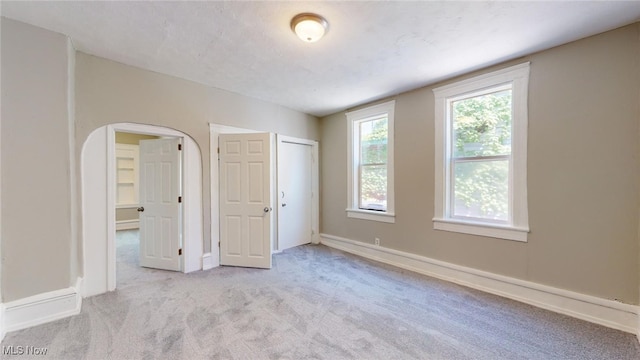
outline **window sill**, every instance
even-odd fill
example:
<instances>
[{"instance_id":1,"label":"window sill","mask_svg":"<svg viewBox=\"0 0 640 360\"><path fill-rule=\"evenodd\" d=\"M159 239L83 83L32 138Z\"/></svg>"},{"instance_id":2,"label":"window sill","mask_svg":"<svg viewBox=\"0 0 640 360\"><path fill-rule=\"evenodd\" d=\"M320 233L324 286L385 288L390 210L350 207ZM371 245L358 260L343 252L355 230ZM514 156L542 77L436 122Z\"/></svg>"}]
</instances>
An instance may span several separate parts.
<instances>
[{"instance_id":1,"label":"window sill","mask_svg":"<svg viewBox=\"0 0 640 360\"><path fill-rule=\"evenodd\" d=\"M386 212L371 211L358 209L346 209L347 217L352 218L382 222L389 223L395 223L395 214Z\"/></svg>"},{"instance_id":2,"label":"window sill","mask_svg":"<svg viewBox=\"0 0 640 360\"><path fill-rule=\"evenodd\" d=\"M523 242L527 242L529 229L527 228L480 223L467 222L458 220L438 218L433 218L434 229L439 230L462 233L490 237Z\"/></svg>"}]
</instances>

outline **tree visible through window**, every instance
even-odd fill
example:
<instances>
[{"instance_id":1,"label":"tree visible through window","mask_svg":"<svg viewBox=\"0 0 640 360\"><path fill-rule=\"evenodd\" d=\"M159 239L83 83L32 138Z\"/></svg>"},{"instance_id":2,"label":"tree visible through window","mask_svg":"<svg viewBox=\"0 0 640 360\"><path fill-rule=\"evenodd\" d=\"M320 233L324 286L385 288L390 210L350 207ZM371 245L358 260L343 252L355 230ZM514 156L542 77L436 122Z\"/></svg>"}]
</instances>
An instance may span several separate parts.
<instances>
[{"instance_id":1,"label":"tree visible through window","mask_svg":"<svg viewBox=\"0 0 640 360\"><path fill-rule=\"evenodd\" d=\"M360 209L385 211L387 206L387 154L388 124L387 117L385 117L359 122L360 143L359 186L360 191L359 204Z\"/></svg>"},{"instance_id":2,"label":"tree visible through window","mask_svg":"<svg viewBox=\"0 0 640 360\"><path fill-rule=\"evenodd\" d=\"M528 233L527 176L528 83L530 68L530 63L524 63L449 84L433 89L435 104L435 141L434 214L433 221L434 229L527 242Z\"/></svg>"},{"instance_id":3,"label":"tree visible through window","mask_svg":"<svg viewBox=\"0 0 640 360\"><path fill-rule=\"evenodd\" d=\"M510 88L472 97L451 101L451 109L453 142L451 171L453 182L452 216L479 218L486 220L509 221L509 165L511 149L512 97Z\"/></svg>"},{"instance_id":4,"label":"tree visible through window","mask_svg":"<svg viewBox=\"0 0 640 360\"><path fill-rule=\"evenodd\" d=\"M390 223L395 222L394 203L394 112L395 102L394 100L346 113L348 138L348 186L347 193L348 197L346 213L348 217Z\"/></svg>"}]
</instances>

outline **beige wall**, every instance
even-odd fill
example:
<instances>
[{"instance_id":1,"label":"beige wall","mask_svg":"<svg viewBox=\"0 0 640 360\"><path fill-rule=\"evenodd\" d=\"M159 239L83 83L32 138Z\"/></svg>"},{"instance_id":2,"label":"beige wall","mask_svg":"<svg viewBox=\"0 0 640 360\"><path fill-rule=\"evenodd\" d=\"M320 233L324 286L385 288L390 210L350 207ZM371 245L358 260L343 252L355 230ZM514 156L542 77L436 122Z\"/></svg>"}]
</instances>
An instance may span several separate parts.
<instances>
[{"instance_id":1,"label":"beige wall","mask_svg":"<svg viewBox=\"0 0 640 360\"><path fill-rule=\"evenodd\" d=\"M72 155L78 164L83 143L92 131L109 123L134 122L175 128L192 136L202 150L205 244L209 245L209 122L274 132L322 141L322 232L372 243L375 235L388 247L501 274L637 305L640 292L638 225L638 122L640 118L640 30L637 24L546 51L502 66L531 60L529 139L529 193L531 233L528 244L432 230L433 212L433 95L430 87L398 95L396 106L396 224L384 224L346 218L346 121L342 113L323 119L321 132L316 118L268 103L77 52L74 75L68 72L67 40L64 36L2 18L2 127L1 131L2 255L2 293L4 302L69 286L81 268L80 250L76 248L71 224L80 220L72 214L72 177ZM75 151L69 149L69 103L75 101ZM66 92L75 73L76 98L69 98Z\"/></svg>"},{"instance_id":2,"label":"beige wall","mask_svg":"<svg viewBox=\"0 0 640 360\"><path fill-rule=\"evenodd\" d=\"M319 120L314 117L283 107L177 78L141 69L78 52L76 56L76 145L79 150L91 131L108 124L126 122L156 125L176 129L192 137L198 145L202 153L203 169L203 204L205 253L210 251L210 216L209 123L216 123L276 133L315 140L320 140ZM80 151L75 155L80 156Z\"/></svg>"},{"instance_id":3,"label":"beige wall","mask_svg":"<svg viewBox=\"0 0 640 360\"><path fill-rule=\"evenodd\" d=\"M530 226L529 242L525 243L433 230L434 198L434 98L431 86L396 96L395 116L395 164L396 224L387 224L347 218L345 213L347 177L346 120L343 112L322 119L322 232L370 243L378 236L383 246L465 266L609 299L618 299L626 303L638 304L639 288L639 243L638 238L640 82L640 23L552 49L452 80L457 80L530 60L528 179Z\"/></svg>"},{"instance_id":4,"label":"beige wall","mask_svg":"<svg viewBox=\"0 0 640 360\"><path fill-rule=\"evenodd\" d=\"M70 138L69 131L68 90L70 75L68 70L69 58L67 50L68 40L63 36L1 17L2 129L1 133L2 219L2 285L3 303L35 294L70 287L71 259L72 228Z\"/></svg>"},{"instance_id":5,"label":"beige wall","mask_svg":"<svg viewBox=\"0 0 640 360\"><path fill-rule=\"evenodd\" d=\"M64 36L18 22L2 18L2 92L1 171L2 212L2 293L4 302L71 286L82 270L82 239L73 239L75 233L82 234L80 214L76 213L82 199L73 200L73 192L80 193L79 168L82 147L91 131L108 124L126 122L164 126L182 131L194 139L202 152L203 170L203 198L205 251L209 251L210 236L209 151L209 126L211 122L319 140L319 122L317 118L276 105L81 53L68 52L68 39ZM75 96L68 96L68 89L72 94L75 85Z\"/></svg>"}]
</instances>

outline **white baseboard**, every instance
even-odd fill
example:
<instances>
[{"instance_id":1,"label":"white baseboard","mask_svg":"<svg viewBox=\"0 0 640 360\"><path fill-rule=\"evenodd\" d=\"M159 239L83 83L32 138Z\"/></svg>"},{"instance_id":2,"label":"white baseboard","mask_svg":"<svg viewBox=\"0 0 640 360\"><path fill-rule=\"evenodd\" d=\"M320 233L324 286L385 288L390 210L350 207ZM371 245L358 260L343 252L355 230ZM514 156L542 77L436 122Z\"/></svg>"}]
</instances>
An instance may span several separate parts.
<instances>
[{"instance_id":1,"label":"white baseboard","mask_svg":"<svg viewBox=\"0 0 640 360\"><path fill-rule=\"evenodd\" d=\"M213 258L211 253L205 253L202 258L203 267L202 270L207 270L211 269L215 267L213 262Z\"/></svg>"},{"instance_id":2,"label":"white baseboard","mask_svg":"<svg viewBox=\"0 0 640 360\"><path fill-rule=\"evenodd\" d=\"M508 298L538 307L623 331L638 335L640 340L639 306L631 305L540 284L469 268L413 254L326 234L321 234L321 243L327 246L412 271Z\"/></svg>"},{"instance_id":3,"label":"white baseboard","mask_svg":"<svg viewBox=\"0 0 640 360\"><path fill-rule=\"evenodd\" d=\"M3 312L2 333L14 331L42 324L81 313L82 299L80 292L82 278L78 278L75 285L68 288L40 294L2 304L2 308Z\"/></svg>"},{"instance_id":4,"label":"white baseboard","mask_svg":"<svg viewBox=\"0 0 640 360\"><path fill-rule=\"evenodd\" d=\"M1 343L4 339L6 333L5 331L4 320L4 316L5 308L4 304L0 303L0 341Z\"/></svg>"},{"instance_id":5,"label":"white baseboard","mask_svg":"<svg viewBox=\"0 0 640 360\"><path fill-rule=\"evenodd\" d=\"M116 224L116 231L120 230L124 230L139 229L139 219L134 219L132 220L125 220L117 221Z\"/></svg>"}]
</instances>

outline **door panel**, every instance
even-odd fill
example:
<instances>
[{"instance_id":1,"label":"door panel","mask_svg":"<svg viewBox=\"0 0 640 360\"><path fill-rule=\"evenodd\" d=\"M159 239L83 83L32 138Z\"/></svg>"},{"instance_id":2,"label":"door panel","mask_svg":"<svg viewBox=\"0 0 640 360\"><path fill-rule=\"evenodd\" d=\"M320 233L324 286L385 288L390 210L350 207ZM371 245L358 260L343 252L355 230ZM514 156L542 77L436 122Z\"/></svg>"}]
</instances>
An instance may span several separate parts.
<instances>
[{"instance_id":1,"label":"door panel","mask_svg":"<svg viewBox=\"0 0 640 360\"><path fill-rule=\"evenodd\" d=\"M225 134L219 136L220 160L219 164L220 190L220 259L222 265L264 268L271 268L271 162L271 135L267 133L257 134Z\"/></svg>"},{"instance_id":2,"label":"door panel","mask_svg":"<svg viewBox=\"0 0 640 360\"><path fill-rule=\"evenodd\" d=\"M278 198L279 203L278 222L278 249L282 250L301 245L310 243L312 235L312 165L313 161L311 145L280 141L278 145Z\"/></svg>"},{"instance_id":3,"label":"door panel","mask_svg":"<svg viewBox=\"0 0 640 360\"><path fill-rule=\"evenodd\" d=\"M179 254L181 234L181 207L178 201L181 189L180 175L181 171L181 157L178 148L181 139L140 140L140 185L142 189L140 197L140 206L145 209L139 213L140 219L140 266L168 270L181 271L181 263Z\"/></svg>"}]
</instances>

